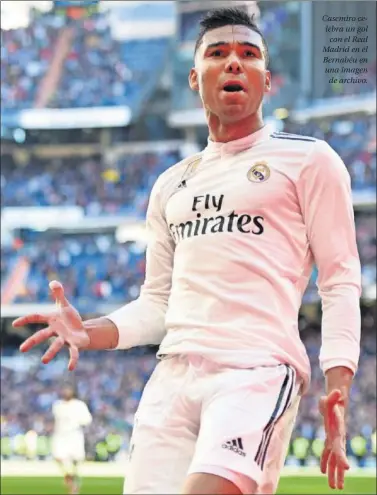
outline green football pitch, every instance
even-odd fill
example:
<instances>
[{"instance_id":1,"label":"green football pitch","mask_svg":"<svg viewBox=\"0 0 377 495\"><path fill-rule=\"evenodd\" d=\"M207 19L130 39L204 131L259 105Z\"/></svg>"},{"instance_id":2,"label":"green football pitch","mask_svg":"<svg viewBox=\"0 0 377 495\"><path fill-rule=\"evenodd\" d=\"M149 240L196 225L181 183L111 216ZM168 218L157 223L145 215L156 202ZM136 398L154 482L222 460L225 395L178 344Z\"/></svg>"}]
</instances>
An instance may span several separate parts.
<instances>
[{"instance_id":1,"label":"green football pitch","mask_svg":"<svg viewBox=\"0 0 377 495\"><path fill-rule=\"evenodd\" d=\"M343 491L331 490L327 485L326 478L322 477L308 477L286 477L281 479L278 494L293 495L299 494L302 495L311 494L316 495L341 493L345 495L374 495L377 493L376 486L376 479L372 478L355 477L349 478ZM1 495L61 495L65 494L61 478L47 477L5 477L1 479ZM81 491L81 495L121 495L123 482L121 478L104 477L102 478L90 478L88 477L83 479Z\"/></svg>"}]
</instances>

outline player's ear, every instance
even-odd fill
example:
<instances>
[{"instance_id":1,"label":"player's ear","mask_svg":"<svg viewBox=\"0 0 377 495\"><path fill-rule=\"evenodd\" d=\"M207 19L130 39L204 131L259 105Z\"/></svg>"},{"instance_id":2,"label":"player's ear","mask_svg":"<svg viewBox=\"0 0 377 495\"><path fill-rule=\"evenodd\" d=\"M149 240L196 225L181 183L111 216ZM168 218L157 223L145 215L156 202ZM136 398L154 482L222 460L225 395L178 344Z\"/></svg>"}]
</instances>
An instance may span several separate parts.
<instances>
[{"instance_id":1,"label":"player's ear","mask_svg":"<svg viewBox=\"0 0 377 495\"><path fill-rule=\"evenodd\" d=\"M195 68L192 68L190 71L189 78L189 82L190 88L194 91L199 91L198 76L197 72Z\"/></svg>"},{"instance_id":2,"label":"player's ear","mask_svg":"<svg viewBox=\"0 0 377 495\"><path fill-rule=\"evenodd\" d=\"M269 93L271 89L271 72L268 70L266 70L265 73L265 93Z\"/></svg>"}]
</instances>

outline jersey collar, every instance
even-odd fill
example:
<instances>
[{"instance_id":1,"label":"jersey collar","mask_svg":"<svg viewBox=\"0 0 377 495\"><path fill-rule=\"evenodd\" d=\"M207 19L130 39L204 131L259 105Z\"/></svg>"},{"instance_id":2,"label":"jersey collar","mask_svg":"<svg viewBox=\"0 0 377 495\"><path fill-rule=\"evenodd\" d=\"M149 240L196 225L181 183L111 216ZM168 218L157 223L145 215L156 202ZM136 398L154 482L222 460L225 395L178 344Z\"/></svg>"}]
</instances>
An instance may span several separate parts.
<instances>
[{"instance_id":1,"label":"jersey collar","mask_svg":"<svg viewBox=\"0 0 377 495\"><path fill-rule=\"evenodd\" d=\"M211 141L208 137L208 143L206 147L203 151L205 155L212 154L221 155L228 154L232 155L245 150L253 146L258 142L264 139L271 134L271 129L269 125L264 125L261 129L243 138L225 143Z\"/></svg>"}]
</instances>

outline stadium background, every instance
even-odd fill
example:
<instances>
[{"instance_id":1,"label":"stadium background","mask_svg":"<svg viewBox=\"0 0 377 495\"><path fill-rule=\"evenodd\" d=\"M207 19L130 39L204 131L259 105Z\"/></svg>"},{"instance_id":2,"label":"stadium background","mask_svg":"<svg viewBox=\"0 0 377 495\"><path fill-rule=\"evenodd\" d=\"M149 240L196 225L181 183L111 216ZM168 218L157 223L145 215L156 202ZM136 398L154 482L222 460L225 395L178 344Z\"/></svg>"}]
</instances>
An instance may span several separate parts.
<instances>
[{"instance_id":1,"label":"stadium background","mask_svg":"<svg viewBox=\"0 0 377 495\"><path fill-rule=\"evenodd\" d=\"M66 355L44 368L40 365L41 349L27 356L19 355L18 346L32 329L14 332L10 323L16 316L53 307L48 294L48 280L61 279L68 297L86 318L108 312L137 297L144 272L145 237L143 223L150 189L158 174L185 156L204 147L208 135L198 97L189 90L187 83L199 17L210 8L230 2L183 1L177 2L101 2L95 1L1 2L1 438L2 468L18 465L17 475L28 473L35 460L50 461L51 406L66 378L77 385L80 397L87 402L95 419L87 432L88 461L125 461L134 414L144 385L155 364L155 349L149 347L114 353L83 353L77 371L68 375ZM273 91L266 101L265 114L270 125L282 131L313 135L326 141L341 155L351 175L358 240L363 276L361 362L352 393L347 450L353 466L365 471L376 465L376 99L375 2L321 2L231 1L255 13L270 46ZM317 401L323 390L323 378L318 366L321 311L315 285L315 268L300 316L300 330L312 363L312 384L309 394L303 399L286 466L317 466L325 435L317 411ZM329 84L323 63L323 46L327 40L322 16L366 16L368 20L368 71L366 84ZM296 478L284 493L314 493L325 490L326 480L312 492L308 483L302 488ZM21 487L8 484L1 493L20 493ZM349 493L377 493L371 487ZM99 493L114 493L105 488Z\"/></svg>"}]
</instances>

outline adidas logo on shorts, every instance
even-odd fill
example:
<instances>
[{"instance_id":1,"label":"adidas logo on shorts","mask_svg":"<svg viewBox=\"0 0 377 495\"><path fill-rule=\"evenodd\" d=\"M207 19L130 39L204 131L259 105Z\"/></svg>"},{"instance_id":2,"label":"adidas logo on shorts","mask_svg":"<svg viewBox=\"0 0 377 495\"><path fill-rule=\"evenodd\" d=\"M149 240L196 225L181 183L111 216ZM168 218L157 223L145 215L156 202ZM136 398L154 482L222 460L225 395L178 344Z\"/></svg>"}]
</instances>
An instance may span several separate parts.
<instances>
[{"instance_id":1,"label":"adidas logo on shorts","mask_svg":"<svg viewBox=\"0 0 377 495\"><path fill-rule=\"evenodd\" d=\"M226 442L222 444L222 448L230 450L244 457L246 456L246 453L244 452L242 440L241 438L237 438Z\"/></svg>"}]
</instances>

